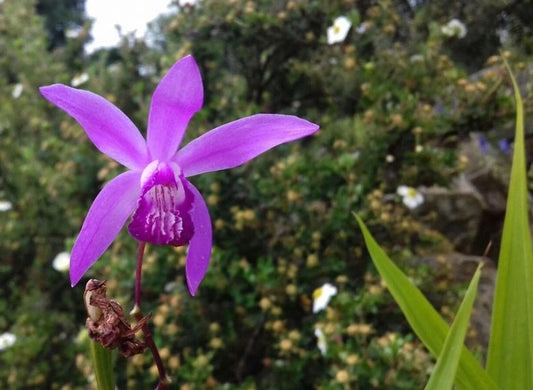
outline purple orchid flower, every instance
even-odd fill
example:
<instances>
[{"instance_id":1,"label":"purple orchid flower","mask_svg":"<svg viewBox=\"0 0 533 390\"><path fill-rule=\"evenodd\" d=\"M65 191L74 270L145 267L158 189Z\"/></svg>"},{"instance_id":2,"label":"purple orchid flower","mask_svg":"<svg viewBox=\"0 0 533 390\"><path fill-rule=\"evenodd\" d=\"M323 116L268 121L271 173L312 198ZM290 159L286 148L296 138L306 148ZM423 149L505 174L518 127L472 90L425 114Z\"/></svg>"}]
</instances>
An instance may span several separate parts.
<instances>
[{"instance_id":1,"label":"purple orchid flower","mask_svg":"<svg viewBox=\"0 0 533 390\"><path fill-rule=\"evenodd\" d=\"M192 56L186 56L173 65L154 91L149 115L146 142L132 121L112 103L93 93L59 84L41 87L40 91L44 97L76 119L98 150L130 169L111 180L101 191L92 204L71 252L70 279L73 287L111 244L131 215L128 232L139 241L160 245L188 246L186 265L186 276L190 293L194 295L207 270L212 248L212 230L210 217L204 198L186 178L203 173L235 167L280 144L313 134L320 126L294 116L269 114L259 114L240 119L211 130L178 150L189 120L203 105L203 87L199 69Z\"/></svg>"}]
</instances>

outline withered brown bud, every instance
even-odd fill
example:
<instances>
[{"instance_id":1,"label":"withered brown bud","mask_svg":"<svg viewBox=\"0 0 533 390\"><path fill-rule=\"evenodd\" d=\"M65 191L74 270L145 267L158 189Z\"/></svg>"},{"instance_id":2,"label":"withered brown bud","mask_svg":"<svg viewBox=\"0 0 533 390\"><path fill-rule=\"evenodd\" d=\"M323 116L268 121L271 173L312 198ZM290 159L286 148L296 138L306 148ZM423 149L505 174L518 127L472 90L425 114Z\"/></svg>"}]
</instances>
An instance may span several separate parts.
<instances>
[{"instance_id":1,"label":"withered brown bud","mask_svg":"<svg viewBox=\"0 0 533 390\"><path fill-rule=\"evenodd\" d=\"M95 279L91 279L86 283L86 288L84 294L84 303L89 317L94 321L98 321L102 315L102 311L96 306L90 305L91 297L95 294L98 296L106 296L106 292L105 281L100 281Z\"/></svg>"},{"instance_id":2,"label":"withered brown bud","mask_svg":"<svg viewBox=\"0 0 533 390\"><path fill-rule=\"evenodd\" d=\"M136 326L132 328L128 321L125 319L123 309L117 301L107 298L105 281L101 281L94 279L88 281L84 294L84 302L87 310L88 316L86 324L90 338L101 344L106 348L111 349L117 348L123 356L128 357L137 354L142 353L146 347L145 343L137 338L135 334L143 327L150 317L149 315L139 320Z\"/></svg>"}]
</instances>

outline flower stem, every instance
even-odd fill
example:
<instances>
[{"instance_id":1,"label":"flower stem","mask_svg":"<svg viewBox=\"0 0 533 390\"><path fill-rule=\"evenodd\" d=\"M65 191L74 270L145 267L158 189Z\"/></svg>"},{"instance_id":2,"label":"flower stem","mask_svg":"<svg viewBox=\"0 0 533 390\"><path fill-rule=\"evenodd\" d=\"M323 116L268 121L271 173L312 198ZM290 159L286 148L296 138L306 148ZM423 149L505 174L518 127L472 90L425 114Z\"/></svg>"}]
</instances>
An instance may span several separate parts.
<instances>
[{"instance_id":1,"label":"flower stem","mask_svg":"<svg viewBox=\"0 0 533 390\"><path fill-rule=\"evenodd\" d=\"M139 241L138 251L137 256L136 275L135 282L135 303L134 312L136 306L140 311L141 291L141 287L142 267L143 259L146 242Z\"/></svg>"},{"instance_id":2,"label":"flower stem","mask_svg":"<svg viewBox=\"0 0 533 390\"><path fill-rule=\"evenodd\" d=\"M100 343L90 340L90 348L97 385L98 390L115 390L115 383L113 375L112 360L112 351L103 347Z\"/></svg>"},{"instance_id":3,"label":"flower stem","mask_svg":"<svg viewBox=\"0 0 533 390\"><path fill-rule=\"evenodd\" d=\"M144 323L141 328L143 332L146 344L152 354L159 373L159 383L155 390L164 390L171 382L170 378L167 376L162 360L147 323ZM139 241L136 270L135 287L135 303L134 307L130 313L138 322L144 317L141 310L141 287L142 265L146 242Z\"/></svg>"}]
</instances>

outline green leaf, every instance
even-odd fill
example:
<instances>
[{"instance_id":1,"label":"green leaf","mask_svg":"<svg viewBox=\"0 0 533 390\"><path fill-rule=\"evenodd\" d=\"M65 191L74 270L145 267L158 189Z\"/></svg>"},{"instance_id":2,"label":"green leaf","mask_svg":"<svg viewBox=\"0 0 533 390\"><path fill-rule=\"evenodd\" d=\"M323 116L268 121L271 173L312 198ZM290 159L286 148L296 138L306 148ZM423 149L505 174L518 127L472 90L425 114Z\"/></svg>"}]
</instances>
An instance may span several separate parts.
<instances>
[{"instance_id":1,"label":"green leaf","mask_svg":"<svg viewBox=\"0 0 533 390\"><path fill-rule=\"evenodd\" d=\"M432 354L437 358L440 354L449 331L449 326L421 293L419 289L415 287L403 273L388 257L376 242L361 219L356 215L357 220L362 231L370 255L381 276L385 281L389 290L401 309L413 330ZM469 351L463 346L455 380L455 384L460 388L471 390L497 389L496 385L480 364Z\"/></svg>"},{"instance_id":2,"label":"green leaf","mask_svg":"<svg viewBox=\"0 0 533 390\"><path fill-rule=\"evenodd\" d=\"M99 390L114 390L115 387L112 364L112 351L105 348L100 344L90 340L90 344L91 356L95 373L98 389Z\"/></svg>"},{"instance_id":3,"label":"green leaf","mask_svg":"<svg viewBox=\"0 0 533 390\"><path fill-rule=\"evenodd\" d=\"M433 372L425 388L427 390L450 390L452 389L458 366L472 310L476 295L479 280L481 273L481 263L477 269L474 275L448 334L441 352Z\"/></svg>"},{"instance_id":4,"label":"green leaf","mask_svg":"<svg viewBox=\"0 0 533 390\"><path fill-rule=\"evenodd\" d=\"M491 328L491 334L488 351L487 370L501 388L522 390L533 389L533 253L528 218L526 167L524 140L524 118L522 101L518 87L509 65L505 62L513 83L516 105L516 128L514 150L506 212L499 258Z\"/></svg>"}]
</instances>

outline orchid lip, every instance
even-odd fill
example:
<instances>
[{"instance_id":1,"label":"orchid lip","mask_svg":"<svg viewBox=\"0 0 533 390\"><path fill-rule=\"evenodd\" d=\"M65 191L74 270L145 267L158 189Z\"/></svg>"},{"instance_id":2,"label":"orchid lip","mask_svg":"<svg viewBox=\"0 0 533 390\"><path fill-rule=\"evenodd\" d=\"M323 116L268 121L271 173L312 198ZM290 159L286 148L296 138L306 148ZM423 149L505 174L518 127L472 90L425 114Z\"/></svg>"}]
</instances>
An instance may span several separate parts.
<instances>
[{"instance_id":1,"label":"orchid lip","mask_svg":"<svg viewBox=\"0 0 533 390\"><path fill-rule=\"evenodd\" d=\"M172 162L168 163L153 160L144 170L141 176L141 196L138 201L137 206L128 229L131 235L138 240L158 245L169 245L180 246L188 243L195 232L189 212L192 206L192 196L184 184L185 180L178 165Z\"/></svg>"}]
</instances>

